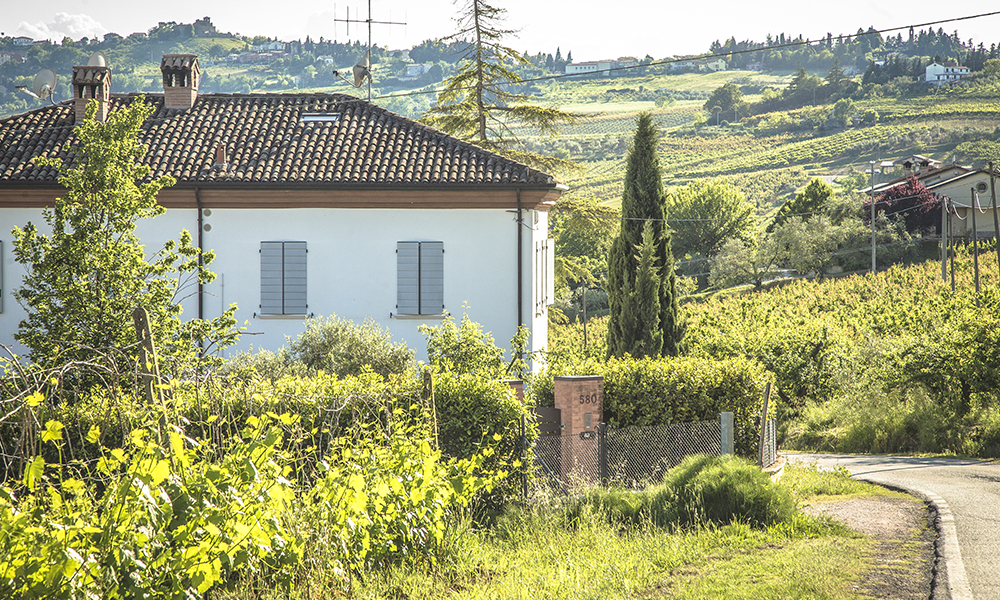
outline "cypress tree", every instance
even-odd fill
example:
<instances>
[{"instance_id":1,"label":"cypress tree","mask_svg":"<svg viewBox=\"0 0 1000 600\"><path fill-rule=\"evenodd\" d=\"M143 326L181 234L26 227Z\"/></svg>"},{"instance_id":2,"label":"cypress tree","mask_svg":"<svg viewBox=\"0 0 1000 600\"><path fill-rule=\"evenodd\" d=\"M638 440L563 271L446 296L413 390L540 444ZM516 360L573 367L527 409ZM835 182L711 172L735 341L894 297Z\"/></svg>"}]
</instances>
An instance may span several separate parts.
<instances>
[{"instance_id":1,"label":"cypress tree","mask_svg":"<svg viewBox=\"0 0 1000 600\"><path fill-rule=\"evenodd\" d=\"M638 117L636 132L628 154L622 205L622 220L620 233L613 243L608 260L609 269L607 290L609 295L610 315L608 334L608 356L620 356L626 353L636 356L672 356L677 354L682 331L679 323L674 268L670 244L670 234L665 222L664 203L665 197L657 148L659 135L650 114L644 113Z\"/></svg>"}]
</instances>

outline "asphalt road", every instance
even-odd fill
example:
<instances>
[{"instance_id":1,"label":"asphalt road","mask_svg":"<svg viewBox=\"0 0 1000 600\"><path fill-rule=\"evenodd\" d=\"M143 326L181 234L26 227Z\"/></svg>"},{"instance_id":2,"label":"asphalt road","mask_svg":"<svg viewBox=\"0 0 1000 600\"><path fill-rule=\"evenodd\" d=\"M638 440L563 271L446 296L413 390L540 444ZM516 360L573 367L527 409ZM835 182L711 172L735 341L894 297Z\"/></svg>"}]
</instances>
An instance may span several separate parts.
<instances>
[{"instance_id":1,"label":"asphalt road","mask_svg":"<svg viewBox=\"0 0 1000 600\"><path fill-rule=\"evenodd\" d=\"M946 585L939 585L935 598L951 598L955 600L1000 600L1000 463L956 459L814 454L785 454L789 461L815 463L822 468L846 467L855 478L877 483L904 490L933 503L939 510L944 569L939 575Z\"/></svg>"}]
</instances>

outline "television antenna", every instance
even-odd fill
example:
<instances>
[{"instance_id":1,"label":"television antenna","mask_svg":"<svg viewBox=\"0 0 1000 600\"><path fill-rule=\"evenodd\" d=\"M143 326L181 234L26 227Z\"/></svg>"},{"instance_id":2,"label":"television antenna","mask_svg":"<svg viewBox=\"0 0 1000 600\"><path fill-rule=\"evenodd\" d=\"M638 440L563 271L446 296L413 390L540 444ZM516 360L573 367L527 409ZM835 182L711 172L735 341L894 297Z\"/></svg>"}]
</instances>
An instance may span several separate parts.
<instances>
[{"instance_id":1,"label":"television antenna","mask_svg":"<svg viewBox=\"0 0 1000 600\"><path fill-rule=\"evenodd\" d=\"M372 24L399 25L406 25L406 22L380 21L376 21L372 19L371 0L368 0L368 19L362 20L357 18L351 19L350 14L350 7L347 8L346 18L340 20L334 16L334 21L346 23L347 27L348 37L350 34L350 23L362 24L366 22L368 31L368 41L366 53L362 58L352 69L354 81L352 82L342 75L336 70L333 71L334 76L340 77L357 88L360 88L363 83L367 80L367 100L371 102L371 57L372 39L371 28Z\"/></svg>"},{"instance_id":2,"label":"television antenna","mask_svg":"<svg viewBox=\"0 0 1000 600\"><path fill-rule=\"evenodd\" d=\"M57 78L56 73L51 69L43 69L35 75L30 91L27 86L15 86L16 88L37 99L43 100L48 98L53 105L55 104L52 96L56 86Z\"/></svg>"}]
</instances>

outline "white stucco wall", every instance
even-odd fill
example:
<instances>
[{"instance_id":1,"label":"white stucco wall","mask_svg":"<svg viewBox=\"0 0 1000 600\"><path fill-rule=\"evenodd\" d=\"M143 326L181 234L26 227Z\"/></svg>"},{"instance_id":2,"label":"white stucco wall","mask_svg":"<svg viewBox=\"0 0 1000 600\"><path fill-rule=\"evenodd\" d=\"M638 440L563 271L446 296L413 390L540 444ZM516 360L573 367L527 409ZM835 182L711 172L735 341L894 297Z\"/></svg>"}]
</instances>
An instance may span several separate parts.
<instances>
[{"instance_id":1,"label":"white stucco wall","mask_svg":"<svg viewBox=\"0 0 1000 600\"><path fill-rule=\"evenodd\" d=\"M286 240L307 242L308 310L317 316L335 314L361 323L367 316L389 329L394 341L404 341L422 359L426 359L425 340L417 329L422 323L436 325L440 318L396 318L396 242L407 240L443 241L444 245L444 294L446 310L459 320L466 304L469 316L493 335L498 345L507 347L517 325L517 226L514 213L499 209L257 209L213 209L203 221L212 228L203 232L203 247L214 250L217 258L210 267L218 276L214 282L205 286L204 317L217 317L231 302L238 305L237 319L247 329L238 346L229 350L276 349L304 330L301 318L260 317L260 241ZM40 209L4 209L0 221L0 239L3 243L3 294L0 316L0 343L25 351L13 343L13 335L25 313L10 295L26 271L13 261L10 228L32 220L45 231ZM531 350L541 350L546 344L548 317L535 311L535 242L547 238L547 213L525 210L525 226L522 232L523 255L522 320L532 328ZM192 209L169 209L165 215L139 224L138 233L150 252L160 248L164 240L177 237L182 228L197 233L197 212ZM184 302L184 318L197 316L197 301L193 295Z\"/></svg>"}]
</instances>

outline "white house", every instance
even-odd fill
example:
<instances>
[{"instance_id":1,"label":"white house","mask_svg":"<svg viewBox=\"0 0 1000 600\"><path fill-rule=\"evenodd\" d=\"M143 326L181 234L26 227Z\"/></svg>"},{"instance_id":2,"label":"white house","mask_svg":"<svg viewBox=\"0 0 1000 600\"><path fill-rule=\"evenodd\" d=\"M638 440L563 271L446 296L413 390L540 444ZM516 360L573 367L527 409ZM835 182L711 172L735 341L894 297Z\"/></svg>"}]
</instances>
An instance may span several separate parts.
<instances>
[{"instance_id":1,"label":"white house","mask_svg":"<svg viewBox=\"0 0 1000 600\"><path fill-rule=\"evenodd\" d=\"M976 169L925 186L929 191L948 200L950 205L954 207L957 218L953 218L950 234L957 236L972 236L973 207L975 207L976 232L979 237L991 237L995 236L994 217L992 203L993 188L1000 182L992 181L988 170Z\"/></svg>"},{"instance_id":2,"label":"white house","mask_svg":"<svg viewBox=\"0 0 1000 600\"><path fill-rule=\"evenodd\" d=\"M237 319L248 324L238 348L278 348L302 331L306 317L335 314L358 322L370 317L422 356L426 345L418 326L439 324L445 314L460 317L464 310L504 345L522 323L530 329L530 350L546 347L548 306L552 297L552 248L547 237L547 210L566 188L548 175L351 96L339 94L198 94L199 64L194 55L165 55L161 64L165 92L145 95L144 101L155 109L140 135L150 149L143 159L155 175L171 174L178 184L161 192L157 200L169 210L163 215L140 225L138 233L151 252L186 228L202 248L215 250L217 279L183 302L184 316L216 317L233 302L238 305ZM12 339L25 313L11 295L26 270L13 260L11 228L33 222L45 228L41 210L62 193L53 169L32 164L32 158L43 155L72 160L73 124L81 119L87 97L98 100L98 119L141 96L111 94L108 67L75 67L73 77L75 98L0 121L0 343L24 352Z\"/></svg>"},{"instance_id":3,"label":"white house","mask_svg":"<svg viewBox=\"0 0 1000 600\"><path fill-rule=\"evenodd\" d=\"M968 67L954 65L952 66L946 66L934 62L927 66L925 72L925 81L937 85L941 85L959 80L963 77L969 75L970 71Z\"/></svg>"},{"instance_id":4,"label":"white house","mask_svg":"<svg viewBox=\"0 0 1000 600\"><path fill-rule=\"evenodd\" d=\"M565 66L565 73L568 75L576 75L597 74L605 77L610 76L610 70L615 67L615 61L611 60L600 60L598 61L590 61L575 63L570 63Z\"/></svg>"}]
</instances>

